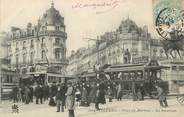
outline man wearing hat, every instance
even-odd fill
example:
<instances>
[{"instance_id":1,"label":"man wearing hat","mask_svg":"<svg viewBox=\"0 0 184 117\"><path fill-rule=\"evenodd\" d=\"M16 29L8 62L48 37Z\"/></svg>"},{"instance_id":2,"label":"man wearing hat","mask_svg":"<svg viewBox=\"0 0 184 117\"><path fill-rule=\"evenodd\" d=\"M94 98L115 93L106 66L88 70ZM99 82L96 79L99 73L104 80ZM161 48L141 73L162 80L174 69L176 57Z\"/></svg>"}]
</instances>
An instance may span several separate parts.
<instances>
[{"instance_id":1,"label":"man wearing hat","mask_svg":"<svg viewBox=\"0 0 184 117\"><path fill-rule=\"evenodd\" d=\"M58 87L56 95L56 102L57 108L57 112L60 112L60 108L62 113L63 112L64 112L65 98L65 94L67 89L65 87L63 83L60 85L58 84L57 88Z\"/></svg>"},{"instance_id":2,"label":"man wearing hat","mask_svg":"<svg viewBox=\"0 0 184 117\"><path fill-rule=\"evenodd\" d=\"M158 95L157 93L157 96L161 107L168 107L166 96L165 92L163 90L160 86L157 85L155 86L157 90Z\"/></svg>"},{"instance_id":3,"label":"man wearing hat","mask_svg":"<svg viewBox=\"0 0 184 117\"><path fill-rule=\"evenodd\" d=\"M74 89L72 85L72 82L70 81L67 82L67 87L68 87L67 91L65 95L67 96L66 99L66 106L68 109L69 113L69 117L75 117L74 111L75 99L75 93Z\"/></svg>"}]
</instances>

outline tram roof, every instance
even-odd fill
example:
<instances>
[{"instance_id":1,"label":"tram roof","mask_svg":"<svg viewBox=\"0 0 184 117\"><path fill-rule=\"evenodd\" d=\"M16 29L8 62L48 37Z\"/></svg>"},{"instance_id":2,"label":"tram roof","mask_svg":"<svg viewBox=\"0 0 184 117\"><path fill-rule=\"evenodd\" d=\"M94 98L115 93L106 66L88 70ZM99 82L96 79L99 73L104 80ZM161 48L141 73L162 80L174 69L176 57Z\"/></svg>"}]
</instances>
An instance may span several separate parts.
<instances>
[{"instance_id":1,"label":"tram roof","mask_svg":"<svg viewBox=\"0 0 184 117\"><path fill-rule=\"evenodd\" d=\"M150 66L143 64L128 64L126 65L117 65L111 66L104 70L104 72L124 72L135 71L150 70L159 70L167 67L163 66Z\"/></svg>"},{"instance_id":2,"label":"tram roof","mask_svg":"<svg viewBox=\"0 0 184 117\"><path fill-rule=\"evenodd\" d=\"M89 73L84 74L80 77L92 77L96 76L96 73L95 72L91 72Z\"/></svg>"}]
</instances>

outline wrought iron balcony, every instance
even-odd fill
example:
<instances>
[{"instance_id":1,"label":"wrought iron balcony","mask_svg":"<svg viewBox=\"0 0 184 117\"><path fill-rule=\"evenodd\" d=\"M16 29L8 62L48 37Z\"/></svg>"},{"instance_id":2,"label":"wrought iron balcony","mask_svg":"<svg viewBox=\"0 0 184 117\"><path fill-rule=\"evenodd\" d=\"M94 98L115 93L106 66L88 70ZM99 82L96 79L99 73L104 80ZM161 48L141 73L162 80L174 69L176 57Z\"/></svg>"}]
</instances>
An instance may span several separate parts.
<instances>
[{"instance_id":1,"label":"wrought iron balcony","mask_svg":"<svg viewBox=\"0 0 184 117\"><path fill-rule=\"evenodd\" d=\"M61 36L65 38L67 38L67 34L64 32L55 30L53 31L41 31L37 34L40 36Z\"/></svg>"}]
</instances>

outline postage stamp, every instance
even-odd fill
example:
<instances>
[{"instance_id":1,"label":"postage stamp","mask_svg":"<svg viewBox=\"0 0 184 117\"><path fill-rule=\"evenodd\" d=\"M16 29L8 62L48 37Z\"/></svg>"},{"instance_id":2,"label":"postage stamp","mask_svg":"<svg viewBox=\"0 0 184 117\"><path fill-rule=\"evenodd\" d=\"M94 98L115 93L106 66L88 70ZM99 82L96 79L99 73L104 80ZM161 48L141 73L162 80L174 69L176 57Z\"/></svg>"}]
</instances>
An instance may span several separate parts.
<instances>
[{"instance_id":1,"label":"postage stamp","mask_svg":"<svg viewBox=\"0 0 184 117\"><path fill-rule=\"evenodd\" d=\"M154 21L157 33L163 38L169 40L179 40L183 38L184 24L184 12L182 8L182 0L177 0L174 2L171 0L161 0L159 1L153 0L153 8L153 13ZM173 32L174 34L174 35L172 34Z\"/></svg>"}]
</instances>

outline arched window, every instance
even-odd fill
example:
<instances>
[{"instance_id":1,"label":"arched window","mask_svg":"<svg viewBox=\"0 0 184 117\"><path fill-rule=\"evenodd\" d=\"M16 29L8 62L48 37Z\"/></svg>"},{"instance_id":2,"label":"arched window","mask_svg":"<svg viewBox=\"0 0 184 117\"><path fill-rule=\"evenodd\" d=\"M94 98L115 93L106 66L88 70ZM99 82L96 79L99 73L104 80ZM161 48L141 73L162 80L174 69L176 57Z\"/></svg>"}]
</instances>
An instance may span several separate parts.
<instances>
[{"instance_id":1,"label":"arched window","mask_svg":"<svg viewBox=\"0 0 184 117\"><path fill-rule=\"evenodd\" d=\"M17 53L16 58L16 65L20 64L19 63L19 55Z\"/></svg>"},{"instance_id":2,"label":"arched window","mask_svg":"<svg viewBox=\"0 0 184 117\"><path fill-rule=\"evenodd\" d=\"M46 59L46 55L45 50L42 50L41 55L41 59Z\"/></svg>"},{"instance_id":3,"label":"arched window","mask_svg":"<svg viewBox=\"0 0 184 117\"><path fill-rule=\"evenodd\" d=\"M23 49L26 49L26 41L23 41Z\"/></svg>"},{"instance_id":4,"label":"arched window","mask_svg":"<svg viewBox=\"0 0 184 117\"><path fill-rule=\"evenodd\" d=\"M23 61L24 65L26 62L26 58L27 54L25 52L23 55Z\"/></svg>"},{"instance_id":5,"label":"arched window","mask_svg":"<svg viewBox=\"0 0 184 117\"><path fill-rule=\"evenodd\" d=\"M30 62L32 65L34 58L34 52L31 52L30 55Z\"/></svg>"},{"instance_id":6,"label":"arched window","mask_svg":"<svg viewBox=\"0 0 184 117\"><path fill-rule=\"evenodd\" d=\"M59 48L55 49L55 57L56 59L60 59L60 54L61 52Z\"/></svg>"},{"instance_id":7,"label":"arched window","mask_svg":"<svg viewBox=\"0 0 184 117\"><path fill-rule=\"evenodd\" d=\"M55 38L55 43L58 44L60 43L60 39L59 38Z\"/></svg>"},{"instance_id":8,"label":"arched window","mask_svg":"<svg viewBox=\"0 0 184 117\"><path fill-rule=\"evenodd\" d=\"M42 48L45 44L45 40L44 36L41 40L41 46Z\"/></svg>"},{"instance_id":9,"label":"arched window","mask_svg":"<svg viewBox=\"0 0 184 117\"><path fill-rule=\"evenodd\" d=\"M35 47L34 46L33 40L31 40L31 48Z\"/></svg>"}]
</instances>

